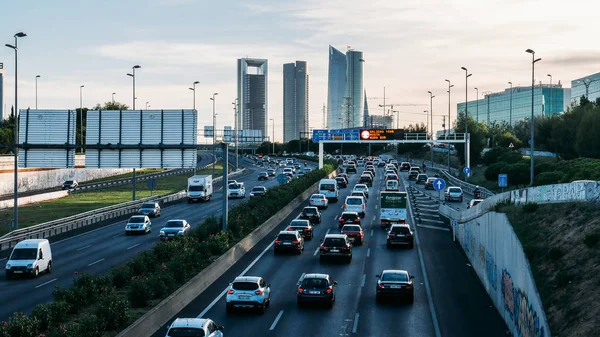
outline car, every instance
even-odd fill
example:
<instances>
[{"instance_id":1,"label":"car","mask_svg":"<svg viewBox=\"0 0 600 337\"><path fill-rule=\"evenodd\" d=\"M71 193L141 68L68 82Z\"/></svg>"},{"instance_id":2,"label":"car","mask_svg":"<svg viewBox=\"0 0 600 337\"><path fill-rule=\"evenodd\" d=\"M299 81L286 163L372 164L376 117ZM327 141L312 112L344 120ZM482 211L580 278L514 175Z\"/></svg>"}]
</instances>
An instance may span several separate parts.
<instances>
[{"instance_id":1,"label":"car","mask_svg":"<svg viewBox=\"0 0 600 337\"><path fill-rule=\"evenodd\" d=\"M414 246L414 234L410 228L409 224L392 224L389 229L387 233L387 247L390 248L394 245L408 245L411 250Z\"/></svg>"},{"instance_id":2,"label":"car","mask_svg":"<svg viewBox=\"0 0 600 337\"><path fill-rule=\"evenodd\" d=\"M377 165L379 167L384 167L386 164L386 162L384 161L379 161Z\"/></svg>"},{"instance_id":3,"label":"car","mask_svg":"<svg viewBox=\"0 0 600 337\"><path fill-rule=\"evenodd\" d=\"M356 166L352 164L348 164L346 167L346 172L349 173L357 173L357 169Z\"/></svg>"},{"instance_id":4,"label":"car","mask_svg":"<svg viewBox=\"0 0 600 337\"><path fill-rule=\"evenodd\" d=\"M264 314L266 308L270 306L271 297L270 295L271 291L270 286L262 277L254 276L237 276L227 289L226 302L226 310L228 314L235 309L253 309L257 311L261 314Z\"/></svg>"},{"instance_id":5,"label":"car","mask_svg":"<svg viewBox=\"0 0 600 337\"><path fill-rule=\"evenodd\" d=\"M353 193L355 191L364 192L367 198L368 198L369 193L369 189L367 185L365 184L356 184L353 189Z\"/></svg>"},{"instance_id":6,"label":"car","mask_svg":"<svg viewBox=\"0 0 600 337\"><path fill-rule=\"evenodd\" d=\"M399 189L400 189L398 180L387 180L385 183L385 191L399 191Z\"/></svg>"},{"instance_id":7,"label":"car","mask_svg":"<svg viewBox=\"0 0 600 337\"><path fill-rule=\"evenodd\" d=\"M52 273L53 259L49 240L45 239L25 239L16 244L5 265L6 280L10 280L15 277L20 276L25 276L38 277L41 272Z\"/></svg>"},{"instance_id":8,"label":"car","mask_svg":"<svg viewBox=\"0 0 600 337\"><path fill-rule=\"evenodd\" d=\"M428 177L424 184L424 188L426 189L430 189L435 190L434 183L437 178L433 177Z\"/></svg>"},{"instance_id":9,"label":"car","mask_svg":"<svg viewBox=\"0 0 600 337\"><path fill-rule=\"evenodd\" d=\"M414 291L413 282L414 276L410 275L406 270L384 270L379 274L375 276L378 278L376 289L376 300L380 301L384 298L390 297L395 298L401 298L406 299L409 303L413 303L414 299Z\"/></svg>"},{"instance_id":10,"label":"car","mask_svg":"<svg viewBox=\"0 0 600 337\"><path fill-rule=\"evenodd\" d=\"M478 204L484 201L484 199L472 199L469 203L468 208L472 208Z\"/></svg>"},{"instance_id":11,"label":"car","mask_svg":"<svg viewBox=\"0 0 600 337\"><path fill-rule=\"evenodd\" d=\"M416 180L416 179L419 174L420 173L414 170L413 170L409 172L408 176L408 180Z\"/></svg>"},{"instance_id":12,"label":"car","mask_svg":"<svg viewBox=\"0 0 600 337\"><path fill-rule=\"evenodd\" d=\"M276 170L274 169L268 169L267 172L269 176L275 177L276 175Z\"/></svg>"},{"instance_id":13,"label":"car","mask_svg":"<svg viewBox=\"0 0 600 337\"><path fill-rule=\"evenodd\" d=\"M250 192L250 198L260 196L264 196L267 192L267 188L264 186L255 186Z\"/></svg>"},{"instance_id":14,"label":"car","mask_svg":"<svg viewBox=\"0 0 600 337\"><path fill-rule=\"evenodd\" d=\"M126 224L125 229L125 234L128 235L138 233L146 234L151 232L151 222L148 216L144 215L135 215L130 217Z\"/></svg>"},{"instance_id":15,"label":"car","mask_svg":"<svg viewBox=\"0 0 600 337\"><path fill-rule=\"evenodd\" d=\"M345 202L343 206L344 211L349 211L356 212L362 217L366 216L365 215L366 207L366 203L364 198L352 196L347 196Z\"/></svg>"},{"instance_id":16,"label":"car","mask_svg":"<svg viewBox=\"0 0 600 337\"><path fill-rule=\"evenodd\" d=\"M303 177L305 174L305 172L301 170L298 170L296 177L297 178Z\"/></svg>"},{"instance_id":17,"label":"car","mask_svg":"<svg viewBox=\"0 0 600 337\"><path fill-rule=\"evenodd\" d=\"M350 195L351 196L364 197L362 198L367 199L367 197L364 192L360 191L352 191Z\"/></svg>"},{"instance_id":18,"label":"car","mask_svg":"<svg viewBox=\"0 0 600 337\"><path fill-rule=\"evenodd\" d=\"M367 168L366 166L365 172L369 172L370 173L374 176L376 175L376 170L374 166L368 166Z\"/></svg>"},{"instance_id":19,"label":"car","mask_svg":"<svg viewBox=\"0 0 600 337\"><path fill-rule=\"evenodd\" d=\"M360 160L357 162L357 166L362 167L366 166L365 165L365 164L364 160Z\"/></svg>"},{"instance_id":20,"label":"car","mask_svg":"<svg viewBox=\"0 0 600 337\"><path fill-rule=\"evenodd\" d=\"M77 187L78 187L78 185L77 181L73 180L68 180L64 182L62 186L62 190L69 189L73 189Z\"/></svg>"},{"instance_id":21,"label":"car","mask_svg":"<svg viewBox=\"0 0 600 337\"><path fill-rule=\"evenodd\" d=\"M421 173L421 168L417 166L411 166L411 167L409 171L409 172L412 171L418 171L416 172Z\"/></svg>"},{"instance_id":22,"label":"car","mask_svg":"<svg viewBox=\"0 0 600 337\"><path fill-rule=\"evenodd\" d=\"M243 182L237 182L233 183L229 183L228 188L228 197L229 199L234 198L245 198L246 194L245 186Z\"/></svg>"},{"instance_id":23,"label":"car","mask_svg":"<svg viewBox=\"0 0 600 337\"><path fill-rule=\"evenodd\" d=\"M418 174L416 178L416 179L415 183L418 184L424 183L423 184L427 181L428 177L426 174Z\"/></svg>"},{"instance_id":24,"label":"car","mask_svg":"<svg viewBox=\"0 0 600 337\"><path fill-rule=\"evenodd\" d=\"M335 176L337 177L342 177L346 179L346 181L349 181L349 177L348 174L344 173L340 173Z\"/></svg>"},{"instance_id":25,"label":"car","mask_svg":"<svg viewBox=\"0 0 600 337\"><path fill-rule=\"evenodd\" d=\"M158 202L146 202L141 205L138 214L142 215L146 215L150 217L160 217L161 213L161 208Z\"/></svg>"},{"instance_id":26,"label":"car","mask_svg":"<svg viewBox=\"0 0 600 337\"><path fill-rule=\"evenodd\" d=\"M328 274L304 273L297 282L298 289L297 294L297 305L299 308L308 303L325 303L330 308L332 308L335 301L335 289L338 283L331 278Z\"/></svg>"},{"instance_id":27,"label":"car","mask_svg":"<svg viewBox=\"0 0 600 337\"><path fill-rule=\"evenodd\" d=\"M411 166L409 162L402 162L400 165L399 171L400 169L401 173L403 171L409 171Z\"/></svg>"},{"instance_id":28,"label":"car","mask_svg":"<svg viewBox=\"0 0 600 337\"><path fill-rule=\"evenodd\" d=\"M363 176L361 175L366 175L370 176L370 177L372 181L375 177L375 174L371 171L370 170L366 170L360 175Z\"/></svg>"},{"instance_id":29,"label":"car","mask_svg":"<svg viewBox=\"0 0 600 337\"><path fill-rule=\"evenodd\" d=\"M212 319L201 318L176 318L169 327L166 334L166 337L185 336L199 336L222 337L224 336L222 332L225 327L217 325Z\"/></svg>"},{"instance_id":30,"label":"car","mask_svg":"<svg viewBox=\"0 0 600 337\"><path fill-rule=\"evenodd\" d=\"M298 231L302 236L306 240L312 240L314 236L313 227L309 220L301 219L293 219L287 229L289 231Z\"/></svg>"},{"instance_id":31,"label":"car","mask_svg":"<svg viewBox=\"0 0 600 337\"><path fill-rule=\"evenodd\" d=\"M461 188L456 186L451 186L446 189L446 190L444 194L445 196L445 201L457 201L462 202L464 194Z\"/></svg>"},{"instance_id":32,"label":"car","mask_svg":"<svg viewBox=\"0 0 600 337\"><path fill-rule=\"evenodd\" d=\"M308 207L304 207L300 214L299 213L298 219L303 219L308 220L313 224L320 224L321 222L321 213L317 207L311 206L306 206Z\"/></svg>"},{"instance_id":33,"label":"car","mask_svg":"<svg viewBox=\"0 0 600 337\"><path fill-rule=\"evenodd\" d=\"M260 172L258 175L258 181L264 180L268 180L269 179L269 175L268 172Z\"/></svg>"},{"instance_id":34,"label":"car","mask_svg":"<svg viewBox=\"0 0 600 337\"><path fill-rule=\"evenodd\" d=\"M361 226L359 225L351 224L347 224L343 226L341 230L341 234L343 234L347 235L353 244L354 245L362 245L364 241L364 232Z\"/></svg>"},{"instance_id":35,"label":"car","mask_svg":"<svg viewBox=\"0 0 600 337\"><path fill-rule=\"evenodd\" d=\"M294 175L294 172L292 168L288 167L286 167L285 169L284 167L283 174L287 175L291 177Z\"/></svg>"},{"instance_id":36,"label":"car","mask_svg":"<svg viewBox=\"0 0 600 337\"><path fill-rule=\"evenodd\" d=\"M317 207L320 209L327 209L329 201L328 200L324 194L312 194L310 198L309 199L309 206L312 206Z\"/></svg>"},{"instance_id":37,"label":"car","mask_svg":"<svg viewBox=\"0 0 600 337\"><path fill-rule=\"evenodd\" d=\"M363 174L360 176L359 183L361 184L365 184L370 187L371 187L373 183L373 179L371 175L367 174Z\"/></svg>"},{"instance_id":38,"label":"car","mask_svg":"<svg viewBox=\"0 0 600 337\"><path fill-rule=\"evenodd\" d=\"M274 242L274 253L276 254L283 251L291 251L301 254L304 250L304 240L301 235L298 231L280 231L276 238Z\"/></svg>"},{"instance_id":39,"label":"car","mask_svg":"<svg viewBox=\"0 0 600 337\"><path fill-rule=\"evenodd\" d=\"M319 248L320 255L319 260L322 264L326 259L335 258L343 259L348 263L350 263L352 259L352 244L349 238L346 234L326 234L325 238L321 240L321 244Z\"/></svg>"},{"instance_id":40,"label":"car","mask_svg":"<svg viewBox=\"0 0 600 337\"><path fill-rule=\"evenodd\" d=\"M337 183L338 187L342 188L346 188L347 186L347 182L346 178L342 177L336 177L335 179Z\"/></svg>"},{"instance_id":41,"label":"car","mask_svg":"<svg viewBox=\"0 0 600 337\"><path fill-rule=\"evenodd\" d=\"M179 220L171 220L167 221L160 231L160 240L167 240L172 239L183 236L188 235L191 229L190 224L185 220L177 219Z\"/></svg>"},{"instance_id":42,"label":"car","mask_svg":"<svg viewBox=\"0 0 600 337\"><path fill-rule=\"evenodd\" d=\"M361 220L359 214L356 212L343 212L340 216L338 220L338 226L340 231L342 229L344 225L349 224L354 224L361 225Z\"/></svg>"},{"instance_id":43,"label":"car","mask_svg":"<svg viewBox=\"0 0 600 337\"><path fill-rule=\"evenodd\" d=\"M398 181L399 180L397 175L393 173L389 174L386 174L385 180L387 181L388 180L394 180Z\"/></svg>"}]
</instances>

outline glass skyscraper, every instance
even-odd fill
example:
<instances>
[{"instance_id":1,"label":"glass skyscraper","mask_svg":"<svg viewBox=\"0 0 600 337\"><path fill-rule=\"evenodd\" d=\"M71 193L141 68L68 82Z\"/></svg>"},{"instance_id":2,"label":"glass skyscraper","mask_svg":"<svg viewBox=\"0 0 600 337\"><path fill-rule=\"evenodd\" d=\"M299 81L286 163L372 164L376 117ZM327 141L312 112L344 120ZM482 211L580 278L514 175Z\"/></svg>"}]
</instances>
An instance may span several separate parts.
<instances>
[{"instance_id":1,"label":"glass skyscraper","mask_svg":"<svg viewBox=\"0 0 600 337\"><path fill-rule=\"evenodd\" d=\"M350 114L346 113L347 114L342 113L345 128L346 127L361 127L367 125L364 113L364 100L363 77L363 53L359 51L348 50L346 54L347 66L347 85L345 102L347 110L350 110Z\"/></svg>"},{"instance_id":2,"label":"glass skyscraper","mask_svg":"<svg viewBox=\"0 0 600 337\"><path fill-rule=\"evenodd\" d=\"M326 127L330 129L342 129L342 112L346 87L346 57L342 52L329 45L328 87L327 110L327 123Z\"/></svg>"},{"instance_id":3,"label":"glass skyscraper","mask_svg":"<svg viewBox=\"0 0 600 337\"><path fill-rule=\"evenodd\" d=\"M482 99L468 102L468 113L471 118L477 121L483 121L488 123L495 122L506 122L513 125L521 120L528 119L531 117L532 91L530 86L528 87L513 87L511 92L511 88L507 88L502 92L488 94ZM561 84L551 85L544 84L535 86L534 91L534 116L553 116L565 111L568 105L571 92L569 88L562 88ZM457 113L465 113L465 102L457 104Z\"/></svg>"},{"instance_id":4,"label":"glass skyscraper","mask_svg":"<svg viewBox=\"0 0 600 337\"><path fill-rule=\"evenodd\" d=\"M590 75L577 79L571 81L571 94L570 101L576 103L574 104L579 104L581 96L584 96L589 95L588 100L595 102L600 98L600 73L595 73L597 74Z\"/></svg>"},{"instance_id":5,"label":"glass skyscraper","mask_svg":"<svg viewBox=\"0 0 600 337\"><path fill-rule=\"evenodd\" d=\"M364 61L362 52L349 49L345 54L333 47L329 46L328 92L327 117L327 128L332 129L361 127L367 124L367 119L364 112L363 66Z\"/></svg>"},{"instance_id":6,"label":"glass skyscraper","mask_svg":"<svg viewBox=\"0 0 600 337\"><path fill-rule=\"evenodd\" d=\"M308 130L309 82L307 70L307 63L304 61L296 61L296 63L288 63L283 65L283 134L284 142L288 142L292 140L306 137L310 139L310 135L305 134Z\"/></svg>"},{"instance_id":7,"label":"glass skyscraper","mask_svg":"<svg viewBox=\"0 0 600 337\"><path fill-rule=\"evenodd\" d=\"M237 124L240 130L258 130L262 131L262 138L268 135L268 71L268 61L265 59L259 59L243 58L238 60L237 65L237 85L239 110Z\"/></svg>"}]
</instances>

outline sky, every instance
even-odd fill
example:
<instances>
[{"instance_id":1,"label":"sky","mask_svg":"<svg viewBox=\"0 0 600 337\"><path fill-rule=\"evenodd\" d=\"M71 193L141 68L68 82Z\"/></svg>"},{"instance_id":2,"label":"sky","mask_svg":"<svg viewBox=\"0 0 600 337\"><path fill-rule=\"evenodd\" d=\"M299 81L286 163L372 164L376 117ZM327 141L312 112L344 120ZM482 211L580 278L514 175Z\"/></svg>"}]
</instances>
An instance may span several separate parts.
<instances>
[{"instance_id":1,"label":"sky","mask_svg":"<svg viewBox=\"0 0 600 337\"><path fill-rule=\"evenodd\" d=\"M596 25L600 2L585 0L478 0L431 1L369 0L302 0L219 1L197 0L60 0L48 1L20 0L3 2L0 17L0 42L14 44L13 34L22 31L29 36L19 39L19 108L35 107L35 76L40 75L38 82L38 109L73 109L79 106L80 85L84 85L82 99L85 107L108 101L114 91L116 101L132 106L132 80L126 75L134 64L142 65L136 72L136 108L143 108L148 101L151 109L170 109L193 108L193 92L188 89L196 80L196 105L200 127L212 124L212 94L216 92L217 129L233 124L234 114L232 102L236 99L236 59L245 57L269 59L269 117L275 119L275 140L282 141L282 76L283 64L300 60L307 61L310 86L309 96L310 128L323 128L322 107L327 101L328 46L332 45L343 52L349 46L364 53L364 82L371 114L380 114L384 87L386 92L386 103L404 104L400 109L400 127L426 121L424 110L429 110L429 91L433 92L434 131L441 129L442 115L448 115L448 78L453 85L450 101L452 121L456 115L456 104L465 100L465 67L469 69L468 98L475 99L477 86L481 95L485 91L502 92L510 80L516 85L531 85L531 55L524 51L531 47L542 60L536 64L536 81L548 82L552 73L553 82L569 87L571 80L600 71L600 50L595 39L600 35L600 25ZM0 50L0 63L4 63L5 83L4 98L8 111L14 101L14 51L5 47Z\"/></svg>"}]
</instances>

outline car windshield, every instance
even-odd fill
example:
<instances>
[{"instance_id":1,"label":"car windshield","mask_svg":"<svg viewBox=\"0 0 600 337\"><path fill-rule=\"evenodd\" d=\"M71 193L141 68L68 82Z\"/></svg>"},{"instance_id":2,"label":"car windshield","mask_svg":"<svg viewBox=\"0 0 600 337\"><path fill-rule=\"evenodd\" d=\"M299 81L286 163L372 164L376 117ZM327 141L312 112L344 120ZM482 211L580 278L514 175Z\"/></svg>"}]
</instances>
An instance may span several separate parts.
<instances>
[{"instance_id":1,"label":"car windshield","mask_svg":"<svg viewBox=\"0 0 600 337\"><path fill-rule=\"evenodd\" d=\"M346 202L349 205L360 205L362 204L362 200L359 198L348 198Z\"/></svg>"},{"instance_id":2,"label":"car windshield","mask_svg":"<svg viewBox=\"0 0 600 337\"><path fill-rule=\"evenodd\" d=\"M341 217L341 218L348 219L354 219L358 217L358 215L353 213L343 213Z\"/></svg>"},{"instance_id":3,"label":"car windshield","mask_svg":"<svg viewBox=\"0 0 600 337\"><path fill-rule=\"evenodd\" d=\"M427 175L421 174L419 176L418 174L418 179L426 179L427 177Z\"/></svg>"},{"instance_id":4,"label":"car windshield","mask_svg":"<svg viewBox=\"0 0 600 337\"><path fill-rule=\"evenodd\" d=\"M431 182L433 183L436 179L437 178L428 178L429 179L426 181Z\"/></svg>"},{"instance_id":5,"label":"car windshield","mask_svg":"<svg viewBox=\"0 0 600 337\"><path fill-rule=\"evenodd\" d=\"M344 232L360 232L360 227L358 226L351 226L347 225L342 228L343 233Z\"/></svg>"},{"instance_id":6,"label":"car windshield","mask_svg":"<svg viewBox=\"0 0 600 337\"><path fill-rule=\"evenodd\" d=\"M382 275L381 280L383 281L402 282L408 282L409 279L408 278L407 274L403 273L386 273Z\"/></svg>"},{"instance_id":7,"label":"car windshield","mask_svg":"<svg viewBox=\"0 0 600 337\"><path fill-rule=\"evenodd\" d=\"M10 260L35 260L37 256L37 249L33 248L25 248L21 249L14 249L10 258Z\"/></svg>"},{"instance_id":8,"label":"car windshield","mask_svg":"<svg viewBox=\"0 0 600 337\"><path fill-rule=\"evenodd\" d=\"M258 187L254 187L256 188L253 188L252 192L264 192L264 188Z\"/></svg>"},{"instance_id":9,"label":"car windshield","mask_svg":"<svg viewBox=\"0 0 600 337\"><path fill-rule=\"evenodd\" d=\"M143 223L145 221L145 217L141 216L134 216L129 219L128 223Z\"/></svg>"},{"instance_id":10,"label":"car windshield","mask_svg":"<svg viewBox=\"0 0 600 337\"><path fill-rule=\"evenodd\" d=\"M364 196L364 192L356 191L354 192L352 192L351 195L353 196L357 196L361 197Z\"/></svg>"},{"instance_id":11,"label":"car windshield","mask_svg":"<svg viewBox=\"0 0 600 337\"><path fill-rule=\"evenodd\" d=\"M311 199L325 199L325 196L321 194L315 194L311 196Z\"/></svg>"},{"instance_id":12,"label":"car windshield","mask_svg":"<svg viewBox=\"0 0 600 337\"><path fill-rule=\"evenodd\" d=\"M303 211L303 213L308 214L314 214L316 213L316 209L312 208L304 208Z\"/></svg>"},{"instance_id":13,"label":"car windshield","mask_svg":"<svg viewBox=\"0 0 600 337\"><path fill-rule=\"evenodd\" d=\"M259 175L264 176L268 175L267 174L267 172L262 172L260 173L259 174Z\"/></svg>"},{"instance_id":14,"label":"car windshield","mask_svg":"<svg viewBox=\"0 0 600 337\"><path fill-rule=\"evenodd\" d=\"M327 280L323 278L305 278L302 283L300 287L307 288L326 288L329 286Z\"/></svg>"},{"instance_id":15,"label":"car windshield","mask_svg":"<svg viewBox=\"0 0 600 337\"><path fill-rule=\"evenodd\" d=\"M331 191L335 191L335 185L331 184L321 184L320 189L321 190Z\"/></svg>"},{"instance_id":16,"label":"car windshield","mask_svg":"<svg viewBox=\"0 0 600 337\"><path fill-rule=\"evenodd\" d=\"M141 208L155 208L155 204L151 203L146 203L142 205Z\"/></svg>"},{"instance_id":17,"label":"car windshield","mask_svg":"<svg viewBox=\"0 0 600 337\"><path fill-rule=\"evenodd\" d=\"M202 185L193 185L189 187L189 191L195 192L197 191L199 192L204 191L204 186Z\"/></svg>"},{"instance_id":18,"label":"car windshield","mask_svg":"<svg viewBox=\"0 0 600 337\"><path fill-rule=\"evenodd\" d=\"M170 337L202 337L206 336L204 330L199 328L182 327L180 328L171 328L168 332L167 336Z\"/></svg>"},{"instance_id":19,"label":"car windshield","mask_svg":"<svg viewBox=\"0 0 600 337\"><path fill-rule=\"evenodd\" d=\"M450 188L449 191L451 193L461 193L461 190L458 188Z\"/></svg>"},{"instance_id":20,"label":"car windshield","mask_svg":"<svg viewBox=\"0 0 600 337\"><path fill-rule=\"evenodd\" d=\"M357 185L356 184L355 189L361 191L368 189L367 188L366 186Z\"/></svg>"},{"instance_id":21,"label":"car windshield","mask_svg":"<svg viewBox=\"0 0 600 337\"><path fill-rule=\"evenodd\" d=\"M227 187L230 189L240 189L241 187L241 185L237 184L231 184Z\"/></svg>"},{"instance_id":22,"label":"car windshield","mask_svg":"<svg viewBox=\"0 0 600 337\"><path fill-rule=\"evenodd\" d=\"M294 234L279 234L278 239L278 240L285 241L296 241L297 238L296 237Z\"/></svg>"},{"instance_id":23,"label":"car windshield","mask_svg":"<svg viewBox=\"0 0 600 337\"><path fill-rule=\"evenodd\" d=\"M409 229L407 227L401 226L394 226L393 228L392 226L391 232L394 233L407 234L409 233Z\"/></svg>"},{"instance_id":24,"label":"car windshield","mask_svg":"<svg viewBox=\"0 0 600 337\"><path fill-rule=\"evenodd\" d=\"M337 177L336 180L339 181L345 181L345 178L341 177Z\"/></svg>"},{"instance_id":25,"label":"car windshield","mask_svg":"<svg viewBox=\"0 0 600 337\"><path fill-rule=\"evenodd\" d=\"M258 283L254 282L235 282L232 284L232 288L235 290L250 291L258 289L259 287Z\"/></svg>"},{"instance_id":26,"label":"car windshield","mask_svg":"<svg viewBox=\"0 0 600 337\"><path fill-rule=\"evenodd\" d=\"M73 181L71 180L69 180L64 183L68 185L74 184L73 183Z\"/></svg>"},{"instance_id":27,"label":"car windshield","mask_svg":"<svg viewBox=\"0 0 600 337\"><path fill-rule=\"evenodd\" d=\"M324 246L328 246L337 247L346 246L346 242L345 239L341 238L326 238L323 244Z\"/></svg>"},{"instance_id":28,"label":"car windshield","mask_svg":"<svg viewBox=\"0 0 600 337\"><path fill-rule=\"evenodd\" d=\"M172 221L168 221L165 225L165 228L178 228L183 227L184 224L183 221L175 220L170 220Z\"/></svg>"}]
</instances>

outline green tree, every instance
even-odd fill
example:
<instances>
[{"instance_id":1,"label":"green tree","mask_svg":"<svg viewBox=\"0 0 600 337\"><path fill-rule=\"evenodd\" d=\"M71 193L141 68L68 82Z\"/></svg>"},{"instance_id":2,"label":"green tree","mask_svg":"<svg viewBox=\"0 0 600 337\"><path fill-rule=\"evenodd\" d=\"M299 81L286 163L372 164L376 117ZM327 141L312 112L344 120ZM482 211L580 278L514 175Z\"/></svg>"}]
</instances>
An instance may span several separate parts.
<instances>
[{"instance_id":1,"label":"green tree","mask_svg":"<svg viewBox=\"0 0 600 337\"><path fill-rule=\"evenodd\" d=\"M583 109L583 114L577 131L575 148L579 156L593 158L600 158L600 138L598 134L596 134L600 128L600 107L588 103Z\"/></svg>"},{"instance_id":2,"label":"green tree","mask_svg":"<svg viewBox=\"0 0 600 337\"><path fill-rule=\"evenodd\" d=\"M470 135L470 153L471 165L480 161L482 152L486 145L486 135L488 131L484 122L477 123L470 115L468 121L468 131ZM465 133L466 119L464 113L459 113L458 119L454 122L454 128L457 133ZM455 146L457 153L459 159L464 166L465 162L465 146L459 144Z\"/></svg>"},{"instance_id":3,"label":"green tree","mask_svg":"<svg viewBox=\"0 0 600 337\"><path fill-rule=\"evenodd\" d=\"M127 105L119 102L114 101L116 102L108 101L110 102L106 102L103 104L98 103L92 110L127 110L130 108Z\"/></svg>"},{"instance_id":4,"label":"green tree","mask_svg":"<svg viewBox=\"0 0 600 337\"><path fill-rule=\"evenodd\" d=\"M400 153L409 153L416 154L424 152L423 144L419 143L415 143L411 144L409 143L407 144L399 144L398 151ZM424 123L416 124L415 125L411 124L407 127L404 127L405 133L427 133L427 128Z\"/></svg>"},{"instance_id":5,"label":"green tree","mask_svg":"<svg viewBox=\"0 0 600 337\"><path fill-rule=\"evenodd\" d=\"M591 109L591 105L587 105L583 106L578 106L568 110L566 113L562 114L556 122L552 126L550 142L550 148L562 158L565 159L574 159L580 157L576 149L577 131L581 123L584 109L589 106Z\"/></svg>"},{"instance_id":6,"label":"green tree","mask_svg":"<svg viewBox=\"0 0 600 337\"><path fill-rule=\"evenodd\" d=\"M498 145L499 140L503 137L505 133L510 131L510 125L506 122L500 122L494 121L487 125L487 132L486 136L489 140L489 148L495 147L500 145Z\"/></svg>"}]
</instances>

